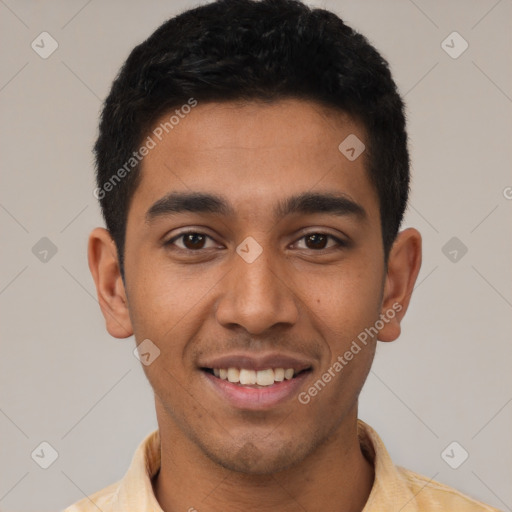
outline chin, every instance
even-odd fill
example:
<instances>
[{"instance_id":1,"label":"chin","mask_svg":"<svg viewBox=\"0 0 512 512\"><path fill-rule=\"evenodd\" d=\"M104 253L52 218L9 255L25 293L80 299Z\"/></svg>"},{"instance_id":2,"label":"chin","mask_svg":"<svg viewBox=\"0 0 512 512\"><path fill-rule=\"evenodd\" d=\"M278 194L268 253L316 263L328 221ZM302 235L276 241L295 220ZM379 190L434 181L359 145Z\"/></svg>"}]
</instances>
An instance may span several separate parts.
<instances>
[{"instance_id":1,"label":"chin","mask_svg":"<svg viewBox=\"0 0 512 512\"><path fill-rule=\"evenodd\" d=\"M303 461L307 454L315 448L308 450L303 446L299 446L295 443L289 442L283 442L276 446L275 441L271 447L260 438L260 440L248 441L238 447L223 447L218 450L212 450L211 445L203 449L204 453L215 463L231 471L243 474L254 475L269 476L289 468Z\"/></svg>"}]
</instances>

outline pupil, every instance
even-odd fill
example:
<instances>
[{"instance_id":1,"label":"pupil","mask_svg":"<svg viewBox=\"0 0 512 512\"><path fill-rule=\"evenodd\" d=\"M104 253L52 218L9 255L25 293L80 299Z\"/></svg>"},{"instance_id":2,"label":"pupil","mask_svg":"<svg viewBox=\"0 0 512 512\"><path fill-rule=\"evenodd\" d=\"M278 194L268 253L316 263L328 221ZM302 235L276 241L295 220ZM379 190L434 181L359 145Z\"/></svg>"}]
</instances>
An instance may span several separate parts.
<instances>
[{"instance_id":1,"label":"pupil","mask_svg":"<svg viewBox=\"0 0 512 512\"><path fill-rule=\"evenodd\" d=\"M188 248L195 249L200 248L201 245L203 241L204 243L204 239L203 235L194 233L186 235L185 240L185 244Z\"/></svg>"},{"instance_id":2,"label":"pupil","mask_svg":"<svg viewBox=\"0 0 512 512\"><path fill-rule=\"evenodd\" d=\"M307 243L312 242L313 247L311 248L324 248L327 238L325 235L319 234L312 234L307 237ZM318 244L319 239L320 240L320 244Z\"/></svg>"}]
</instances>

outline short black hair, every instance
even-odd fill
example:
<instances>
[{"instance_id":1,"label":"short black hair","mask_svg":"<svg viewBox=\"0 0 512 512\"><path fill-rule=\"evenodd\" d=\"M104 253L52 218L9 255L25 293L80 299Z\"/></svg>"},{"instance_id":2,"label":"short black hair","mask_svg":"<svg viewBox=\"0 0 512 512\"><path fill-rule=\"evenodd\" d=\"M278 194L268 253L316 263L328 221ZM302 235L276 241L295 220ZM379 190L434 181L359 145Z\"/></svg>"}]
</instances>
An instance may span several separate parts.
<instances>
[{"instance_id":1,"label":"short black hair","mask_svg":"<svg viewBox=\"0 0 512 512\"><path fill-rule=\"evenodd\" d=\"M308 7L298 0L220 0L185 11L162 24L147 40L135 47L120 70L104 103L97 140L95 146L97 187L95 194L99 199L106 225L117 247L122 279L126 225L129 205L140 178L140 148L157 120L174 109L192 102L261 101L269 102L293 98L313 101L348 114L361 123L367 135L365 155L368 175L378 194L385 260L397 235L406 206L409 189L409 160L403 103L386 61L365 37L348 26L335 14L327 10Z\"/></svg>"}]
</instances>

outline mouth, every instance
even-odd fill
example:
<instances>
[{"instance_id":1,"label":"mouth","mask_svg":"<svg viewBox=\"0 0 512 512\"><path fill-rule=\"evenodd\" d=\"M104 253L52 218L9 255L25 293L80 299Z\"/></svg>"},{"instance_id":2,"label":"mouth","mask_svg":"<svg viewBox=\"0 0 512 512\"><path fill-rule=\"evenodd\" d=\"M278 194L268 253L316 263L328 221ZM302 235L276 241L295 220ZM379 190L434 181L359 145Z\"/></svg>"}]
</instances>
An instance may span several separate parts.
<instances>
[{"instance_id":1,"label":"mouth","mask_svg":"<svg viewBox=\"0 0 512 512\"><path fill-rule=\"evenodd\" d=\"M280 383L291 380L311 371L310 367L303 369L296 370L293 368L268 368L260 370L256 370L244 368L229 367L229 368L203 368L201 370L221 380L227 381L232 384L242 387L247 387L257 389L278 385Z\"/></svg>"},{"instance_id":2,"label":"mouth","mask_svg":"<svg viewBox=\"0 0 512 512\"><path fill-rule=\"evenodd\" d=\"M314 370L312 363L299 358L276 354L259 355L251 354L238 354L218 358L202 362L198 368L216 397L221 399L222 403L231 407L244 410L269 410L282 403L295 397L298 393L308 377Z\"/></svg>"}]
</instances>

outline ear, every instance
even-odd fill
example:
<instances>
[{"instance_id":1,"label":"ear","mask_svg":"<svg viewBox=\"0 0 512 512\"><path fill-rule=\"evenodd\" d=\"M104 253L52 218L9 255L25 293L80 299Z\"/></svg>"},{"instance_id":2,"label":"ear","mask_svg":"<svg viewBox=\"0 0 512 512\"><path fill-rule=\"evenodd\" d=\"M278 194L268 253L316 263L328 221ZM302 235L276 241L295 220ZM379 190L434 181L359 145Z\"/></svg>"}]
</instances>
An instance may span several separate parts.
<instances>
[{"instance_id":1,"label":"ear","mask_svg":"<svg viewBox=\"0 0 512 512\"><path fill-rule=\"evenodd\" d=\"M400 324L407 310L414 287L421 265L422 256L421 251L422 241L420 233L415 228L408 228L398 234L389 254L387 274L384 287L381 316L384 324L383 328L379 330L378 340L387 342L393 341L399 337L401 331Z\"/></svg>"},{"instance_id":2,"label":"ear","mask_svg":"<svg viewBox=\"0 0 512 512\"><path fill-rule=\"evenodd\" d=\"M115 244L108 231L103 228L96 228L91 233L89 237L88 255L89 267L95 283L100 307L106 322L106 328L113 337L120 338L127 338L133 334L124 284L120 272L117 250Z\"/></svg>"}]
</instances>

